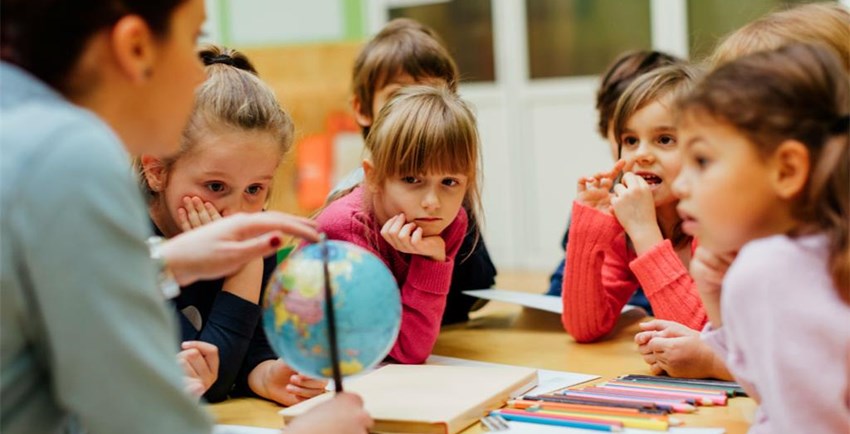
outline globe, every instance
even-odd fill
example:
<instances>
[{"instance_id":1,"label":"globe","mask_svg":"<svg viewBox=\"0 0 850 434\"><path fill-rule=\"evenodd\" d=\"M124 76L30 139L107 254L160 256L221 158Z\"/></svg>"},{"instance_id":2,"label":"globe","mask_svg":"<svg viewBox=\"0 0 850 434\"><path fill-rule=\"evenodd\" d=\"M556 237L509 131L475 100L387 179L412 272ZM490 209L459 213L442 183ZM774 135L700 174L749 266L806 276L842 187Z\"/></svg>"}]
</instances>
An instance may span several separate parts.
<instances>
[{"instance_id":1,"label":"globe","mask_svg":"<svg viewBox=\"0 0 850 434\"><path fill-rule=\"evenodd\" d=\"M351 375L372 367L385 358L394 343L400 328L401 314L400 292L395 278L379 258L358 246L345 241L327 241L329 262L328 266L331 284L340 368L343 375ZM270 345L285 362L301 373L317 378L331 378L333 374L328 327L325 315L324 275L321 244L309 244L295 251L279 264L270 278L264 303L263 324Z\"/></svg>"}]
</instances>

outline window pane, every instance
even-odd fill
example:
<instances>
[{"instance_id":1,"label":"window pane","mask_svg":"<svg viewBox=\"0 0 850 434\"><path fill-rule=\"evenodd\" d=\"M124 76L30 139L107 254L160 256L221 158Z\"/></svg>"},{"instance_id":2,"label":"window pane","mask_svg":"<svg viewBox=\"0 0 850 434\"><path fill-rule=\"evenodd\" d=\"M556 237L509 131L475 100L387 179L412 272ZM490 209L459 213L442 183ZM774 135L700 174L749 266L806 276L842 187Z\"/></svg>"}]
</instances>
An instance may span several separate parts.
<instances>
[{"instance_id":1,"label":"window pane","mask_svg":"<svg viewBox=\"0 0 850 434\"><path fill-rule=\"evenodd\" d=\"M442 37L458 66L462 82L495 81L491 0L456 0L448 2L417 6L391 8L389 11L391 19L404 17L413 19L432 28Z\"/></svg>"},{"instance_id":2,"label":"window pane","mask_svg":"<svg viewBox=\"0 0 850 434\"><path fill-rule=\"evenodd\" d=\"M797 4L808 3L816 0L750 0L746 1L734 0L688 0L687 6L688 14L688 26L690 37L689 46L691 60L701 60L710 55L716 45L724 36L763 15L772 11Z\"/></svg>"},{"instance_id":3,"label":"window pane","mask_svg":"<svg viewBox=\"0 0 850 434\"><path fill-rule=\"evenodd\" d=\"M594 75L603 72L610 62L625 50L651 49L650 9L649 0L526 0L530 78Z\"/></svg>"}]
</instances>

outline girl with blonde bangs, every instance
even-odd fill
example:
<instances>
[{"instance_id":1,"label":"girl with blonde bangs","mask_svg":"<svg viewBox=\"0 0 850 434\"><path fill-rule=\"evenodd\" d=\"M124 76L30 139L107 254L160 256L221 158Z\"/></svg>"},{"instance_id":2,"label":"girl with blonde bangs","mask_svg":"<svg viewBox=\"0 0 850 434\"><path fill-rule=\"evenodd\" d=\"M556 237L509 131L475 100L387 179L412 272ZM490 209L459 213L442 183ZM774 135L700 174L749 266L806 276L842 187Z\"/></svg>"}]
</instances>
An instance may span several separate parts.
<instances>
[{"instance_id":1,"label":"girl with blonde bangs","mask_svg":"<svg viewBox=\"0 0 850 434\"><path fill-rule=\"evenodd\" d=\"M147 194L150 219L158 236L170 238L233 214L261 212L266 207L273 178L284 155L291 148L294 127L290 116L281 108L271 88L261 81L249 60L241 52L217 46L205 46L198 53L204 63L207 78L197 90L194 110L183 133L180 150L166 159L143 154L134 162L143 191ZM238 396L259 396L284 405L292 405L323 392L327 382L300 375L278 358L269 345L261 321L263 291L276 264L275 255L253 260L236 272L216 280L203 280L183 287L173 303L184 341L201 341L218 346L220 361L217 378L210 376L203 382L206 401L215 402ZM193 372L193 364L183 364L188 371Z\"/></svg>"},{"instance_id":2,"label":"girl with blonde bangs","mask_svg":"<svg viewBox=\"0 0 850 434\"><path fill-rule=\"evenodd\" d=\"M403 306L401 330L389 356L399 362L412 364L421 363L429 356L438 335L457 253L466 234L469 219L464 204L474 213L480 208L479 175L479 142L473 113L462 99L444 87L411 86L401 89L393 99L382 108L366 140L366 156L363 162L365 181L347 194L331 202L317 217L320 230L326 232L329 238L352 242L373 252L387 264L399 284Z\"/></svg>"}]
</instances>

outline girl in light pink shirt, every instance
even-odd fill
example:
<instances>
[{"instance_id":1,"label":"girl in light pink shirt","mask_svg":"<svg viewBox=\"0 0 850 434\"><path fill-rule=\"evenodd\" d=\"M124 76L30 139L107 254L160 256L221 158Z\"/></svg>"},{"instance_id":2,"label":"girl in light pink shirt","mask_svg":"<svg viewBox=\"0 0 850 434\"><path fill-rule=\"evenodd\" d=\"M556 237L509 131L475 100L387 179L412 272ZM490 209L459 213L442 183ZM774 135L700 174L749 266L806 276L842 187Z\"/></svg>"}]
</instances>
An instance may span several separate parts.
<instances>
[{"instance_id":1,"label":"girl in light pink shirt","mask_svg":"<svg viewBox=\"0 0 850 434\"><path fill-rule=\"evenodd\" d=\"M699 238L700 245L691 262L691 270L710 320L702 336L723 357L732 373L760 405L750 433L784 433L799 432L847 434L850 430L850 197L850 85L837 55L824 46L797 44L740 58L713 71L681 102L680 137L683 143L684 165L673 189L681 199L678 208L684 220L683 229Z\"/></svg>"},{"instance_id":2,"label":"girl in light pink shirt","mask_svg":"<svg viewBox=\"0 0 850 434\"><path fill-rule=\"evenodd\" d=\"M445 87L411 86L404 88L382 108L366 140L366 157L363 162L365 181L343 196L331 202L317 217L320 228L329 238L351 242L372 251L387 264L401 288L402 320L399 335L388 356L401 363L423 363L430 354L437 337L451 282L456 255L467 230L468 217L462 205L466 202L472 210L479 209L478 169L479 159L478 138L474 116L464 101Z\"/></svg>"}]
</instances>

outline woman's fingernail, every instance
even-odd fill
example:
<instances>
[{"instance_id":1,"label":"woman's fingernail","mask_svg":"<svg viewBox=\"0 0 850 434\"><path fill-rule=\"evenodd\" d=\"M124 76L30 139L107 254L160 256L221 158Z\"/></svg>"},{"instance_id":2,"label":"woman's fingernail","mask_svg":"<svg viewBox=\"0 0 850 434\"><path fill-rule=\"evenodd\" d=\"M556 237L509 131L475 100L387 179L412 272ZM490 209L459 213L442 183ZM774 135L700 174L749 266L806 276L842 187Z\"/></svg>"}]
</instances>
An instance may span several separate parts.
<instances>
[{"instance_id":1,"label":"woman's fingernail","mask_svg":"<svg viewBox=\"0 0 850 434\"><path fill-rule=\"evenodd\" d=\"M271 247L276 248L278 248L281 244L281 240L279 237L275 236L276 237L271 238L270 243Z\"/></svg>"}]
</instances>

